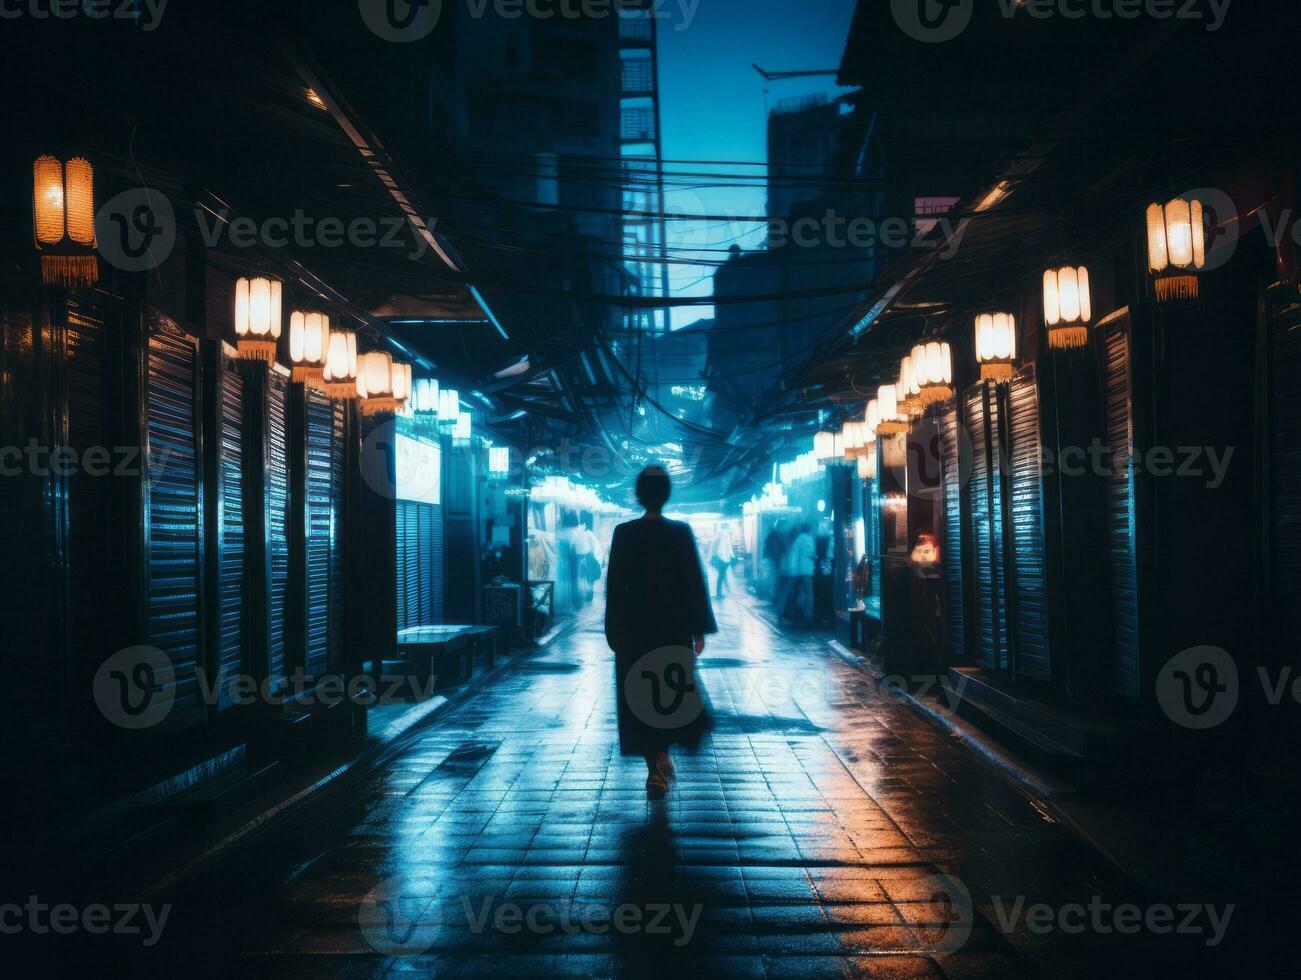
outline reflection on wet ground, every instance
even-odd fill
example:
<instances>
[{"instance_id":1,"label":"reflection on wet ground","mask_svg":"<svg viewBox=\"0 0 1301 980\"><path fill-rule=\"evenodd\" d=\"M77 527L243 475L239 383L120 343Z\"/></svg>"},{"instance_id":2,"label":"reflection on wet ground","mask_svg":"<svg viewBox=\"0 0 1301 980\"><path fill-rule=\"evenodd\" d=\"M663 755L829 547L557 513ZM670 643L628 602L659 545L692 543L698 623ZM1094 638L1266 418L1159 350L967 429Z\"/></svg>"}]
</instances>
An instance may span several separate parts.
<instances>
[{"instance_id":1,"label":"reflection on wet ground","mask_svg":"<svg viewBox=\"0 0 1301 980\"><path fill-rule=\"evenodd\" d=\"M349 802L322 807L244 867L213 876L204 888L203 925L177 926L210 948L236 947L240 973L369 976L419 972L441 975L573 975L934 976L1090 975L1156 961L1171 969L1186 950L1206 956L1205 938L1138 936L1112 928L1107 911L1088 919L1089 902L1113 908L1131 894L1116 873L1045 810L864 677L829 655L823 637L779 635L740 597L719 604L720 628L701 661L717 724L697 755L678 757L678 784L662 803L646 800L643 763L617 755L611 659L593 609L573 632L446 715L364 783ZM1037 906L1046 906L1045 927L1027 924ZM1085 906L1086 929L1073 929L1075 905Z\"/></svg>"}]
</instances>

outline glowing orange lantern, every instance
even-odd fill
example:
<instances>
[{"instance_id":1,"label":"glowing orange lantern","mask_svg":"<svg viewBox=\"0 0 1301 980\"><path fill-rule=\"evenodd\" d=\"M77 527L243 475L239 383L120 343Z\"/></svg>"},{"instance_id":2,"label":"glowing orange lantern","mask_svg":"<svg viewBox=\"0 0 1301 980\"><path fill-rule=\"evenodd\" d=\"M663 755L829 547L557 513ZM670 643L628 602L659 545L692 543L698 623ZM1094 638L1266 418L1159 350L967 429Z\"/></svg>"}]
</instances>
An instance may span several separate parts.
<instances>
[{"instance_id":1,"label":"glowing orange lantern","mask_svg":"<svg viewBox=\"0 0 1301 980\"><path fill-rule=\"evenodd\" d=\"M282 284L279 280L265 276L239 279L236 284L235 309L235 329L239 356L243 359L276 362L278 343L282 330Z\"/></svg>"},{"instance_id":2,"label":"glowing orange lantern","mask_svg":"<svg viewBox=\"0 0 1301 980\"><path fill-rule=\"evenodd\" d=\"M1045 270L1043 282L1045 322L1048 330L1049 347L1063 349L1085 347L1088 342L1088 325L1092 318L1091 300L1088 269L1083 266L1073 267Z\"/></svg>"},{"instance_id":3,"label":"glowing orange lantern","mask_svg":"<svg viewBox=\"0 0 1301 980\"><path fill-rule=\"evenodd\" d=\"M52 156L42 155L34 163L33 226L36 247L41 256L42 280L47 284L75 287L92 285L99 279L96 251L93 166L85 158L75 157L64 163Z\"/></svg>"},{"instance_id":4,"label":"glowing orange lantern","mask_svg":"<svg viewBox=\"0 0 1301 980\"><path fill-rule=\"evenodd\" d=\"M1205 267L1205 233L1203 207L1200 201L1176 199L1163 206L1155 203L1149 206L1146 216L1150 270L1154 275L1158 302L1197 299L1199 292L1198 271Z\"/></svg>"}]
</instances>

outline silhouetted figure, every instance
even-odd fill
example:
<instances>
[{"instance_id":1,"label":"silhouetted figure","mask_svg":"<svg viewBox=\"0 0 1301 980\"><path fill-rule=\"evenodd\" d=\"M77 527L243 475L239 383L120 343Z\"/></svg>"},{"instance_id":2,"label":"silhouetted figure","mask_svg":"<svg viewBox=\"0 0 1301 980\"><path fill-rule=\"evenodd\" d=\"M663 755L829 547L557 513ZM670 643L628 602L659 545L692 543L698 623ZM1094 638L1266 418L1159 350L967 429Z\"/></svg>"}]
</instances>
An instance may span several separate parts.
<instances>
[{"instance_id":1,"label":"silhouetted figure","mask_svg":"<svg viewBox=\"0 0 1301 980\"><path fill-rule=\"evenodd\" d=\"M786 580L784 568L784 561L789 544L784 519L777 519L765 539L762 556L767 566L771 591L770 598L779 617L783 616L786 597Z\"/></svg>"},{"instance_id":2,"label":"silhouetted figure","mask_svg":"<svg viewBox=\"0 0 1301 980\"><path fill-rule=\"evenodd\" d=\"M792 619L802 626L812 625L814 604L813 584L816 567L816 546L809 523L804 523L800 527L792 543L787 556L791 578L794 584L790 612Z\"/></svg>"},{"instance_id":3,"label":"silhouetted figure","mask_svg":"<svg viewBox=\"0 0 1301 980\"><path fill-rule=\"evenodd\" d=\"M609 554L606 597L606 636L615 658L620 747L623 755L644 757L648 767L647 792L653 797L662 797L674 772L667 748L676 743L694 748L710 724L707 703L696 677L695 657L703 652L706 634L717 632L703 569L693 533L687 524L664 519L661 512L672 491L667 471L653 465L641 473L636 484L637 498L647 510L643 518L616 527Z\"/></svg>"}]
</instances>

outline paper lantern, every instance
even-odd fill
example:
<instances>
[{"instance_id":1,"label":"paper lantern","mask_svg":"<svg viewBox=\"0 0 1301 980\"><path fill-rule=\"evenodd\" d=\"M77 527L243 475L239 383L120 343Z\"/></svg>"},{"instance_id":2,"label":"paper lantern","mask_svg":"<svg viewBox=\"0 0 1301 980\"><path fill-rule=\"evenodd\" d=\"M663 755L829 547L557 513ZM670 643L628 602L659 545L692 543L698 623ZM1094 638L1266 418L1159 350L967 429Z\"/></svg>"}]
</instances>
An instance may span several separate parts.
<instances>
[{"instance_id":1,"label":"paper lantern","mask_svg":"<svg viewBox=\"0 0 1301 980\"><path fill-rule=\"evenodd\" d=\"M455 389L443 389L440 393L440 404L438 414L440 427L450 432L455 428L460 412L460 402L459 391Z\"/></svg>"},{"instance_id":2,"label":"paper lantern","mask_svg":"<svg viewBox=\"0 0 1301 980\"><path fill-rule=\"evenodd\" d=\"M1014 371L1017 351L1016 342L1016 325L1014 316L1009 313L986 313L978 316L975 322L975 345L976 359L980 367L982 380L1009 381Z\"/></svg>"},{"instance_id":3,"label":"paper lantern","mask_svg":"<svg viewBox=\"0 0 1301 980\"><path fill-rule=\"evenodd\" d=\"M361 400L359 406L363 415L371 415L396 412L398 404L393 395L393 362L390 354L384 351L371 351L359 357L357 380L357 391Z\"/></svg>"},{"instance_id":4,"label":"paper lantern","mask_svg":"<svg viewBox=\"0 0 1301 980\"><path fill-rule=\"evenodd\" d=\"M875 443L870 444L871 451L863 455L860 455L857 461L858 477L862 480L874 480L876 477L876 469L877 463Z\"/></svg>"},{"instance_id":5,"label":"paper lantern","mask_svg":"<svg viewBox=\"0 0 1301 980\"><path fill-rule=\"evenodd\" d=\"M842 458L846 461L851 461L857 458L861 451L867 437L863 423L858 421L847 421L842 428Z\"/></svg>"},{"instance_id":6,"label":"paper lantern","mask_svg":"<svg viewBox=\"0 0 1301 980\"><path fill-rule=\"evenodd\" d=\"M880 385L876 401L878 408L878 419L875 432L879 435L885 435L905 432L908 426L906 419L899 410L896 384Z\"/></svg>"},{"instance_id":7,"label":"paper lantern","mask_svg":"<svg viewBox=\"0 0 1301 980\"><path fill-rule=\"evenodd\" d=\"M461 447L468 446L472 438L472 415L467 412L458 412L452 432L453 445Z\"/></svg>"},{"instance_id":8,"label":"paper lantern","mask_svg":"<svg viewBox=\"0 0 1301 980\"><path fill-rule=\"evenodd\" d=\"M874 438L878 430L880 418L879 403L877 399L872 399L867 403L864 423L865 429L869 436Z\"/></svg>"},{"instance_id":9,"label":"paper lantern","mask_svg":"<svg viewBox=\"0 0 1301 980\"><path fill-rule=\"evenodd\" d=\"M489 455L488 466L490 474L499 477L508 475L510 470L510 455L508 447L494 447L489 448Z\"/></svg>"},{"instance_id":10,"label":"paper lantern","mask_svg":"<svg viewBox=\"0 0 1301 980\"><path fill-rule=\"evenodd\" d=\"M92 286L98 279L98 262L96 253L93 167L85 158L75 157L64 163L52 156L44 155L37 158L33 170L33 230L36 247L41 257L42 280L47 284L69 287Z\"/></svg>"},{"instance_id":11,"label":"paper lantern","mask_svg":"<svg viewBox=\"0 0 1301 980\"><path fill-rule=\"evenodd\" d=\"M828 431L820 431L814 435L813 444L815 456L821 461L826 461L834 458L835 433Z\"/></svg>"},{"instance_id":12,"label":"paper lantern","mask_svg":"<svg viewBox=\"0 0 1301 980\"><path fill-rule=\"evenodd\" d=\"M393 399L401 406L405 406L410 398L412 389L412 365L395 361L392 366L391 386Z\"/></svg>"},{"instance_id":13,"label":"paper lantern","mask_svg":"<svg viewBox=\"0 0 1301 980\"><path fill-rule=\"evenodd\" d=\"M1149 266L1154 276L1158 301L1193 300L1199 296L1199 283L1197 272L1205 267L1205 232L1203 207L1200 201L1176 199L1163 206L1155 203L1149 206L1146 214Z\"/></svg>"},{"instance_id":14,"label":"paper lantern","mask_svg":"<svg viewBox=\"0 0 1301 980\"><path fill-rule=\"evenodd\" d=\"M1045 271L1043 280L1044 314L1050 348L1058 349L1081 348L1088 344L1088 325L1092 318L1091 300L1088 269L1083 266L1075 267L1068 266Z\"/></svg>"},{"instance_id":15,"label":"paper lantern","mask_svg":"<svg viewBox=\"0 0 1301 980\"><path fill-rule=\"evenodd\" d=\"M901 360L899 379L896 386L897 411L907 421L920 417L924 409L921 387L914 373L913 356L911 352Z\"/></svg>"},{"instance_id":16,"label":"paper lantern","mask_svg":"<svg viewBox=\"0 0 1301 980\"><path fill-rule=\"evenodd\" d=\"M434 378L421 378L414 381L412 396L412 408L419 415L437 417L439 410L440 393L439 382Z\"/></svg>"},{"instance_id":17,"label":"paper lantern","mask_svg":"<svg viewBox=\"0 0 1301 980\"><path fill-rule=\"evenodd\" d=\"M276 361L278 343L282 330L282 282L271 277L260 276L240 279L236 283L235 308L235 329L238 353L242 359L263 361L270 364Z\"/></svg>"},{"instance_id":18,"label":"paper lantern","mask_svg":"<svg viewBox=\"0 0 1301 980\"><path fill-rule=\"evenodd\" d=\"M927 406L951 399L954 395L951 347L949 343L941 341L932 341L915 347L911 357L913 383L919 387L922 405Z\"/></svg>"},{"instance_id":19,"label":"paper lantern","mask_svg":"<svg viewBox=\"0 0 1301 980\"><path fill-rule=\"evenodd\" d=\"M342 400L357 397L357 378L358 362L355 332L336 328L330 331L328 353L322 369L322 388L329 397Z\"/></svg>"},{"instance_id":20,"label":"paper lantern","mask_svg":"<svg viewBox=\"0 0 1301 980\"><path fill-rule=\"evenodd\" d=\"M290 316L289 350L292 367L292 380L323 389L325 365L330 353L330 327L328 315L319 312L305 311L294 311Z\"/></svg>"}]
</instances>

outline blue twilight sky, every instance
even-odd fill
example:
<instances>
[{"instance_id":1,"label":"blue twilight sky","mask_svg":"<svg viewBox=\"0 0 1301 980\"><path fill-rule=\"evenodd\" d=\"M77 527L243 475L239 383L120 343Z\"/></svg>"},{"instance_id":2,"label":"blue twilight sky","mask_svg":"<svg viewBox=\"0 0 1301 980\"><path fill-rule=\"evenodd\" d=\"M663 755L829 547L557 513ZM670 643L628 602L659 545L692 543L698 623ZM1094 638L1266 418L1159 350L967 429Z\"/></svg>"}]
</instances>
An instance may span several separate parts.
<instances>
[{"instance_id":1,"label":"blue twilight sky","mask_svg":"<svg viewBox=\"0 0 1301 980\"><path fill-rule=\"evenodd\" d=\"M767 82L750 66L755 63L769 72L835 69L840 64L856 0L698 0L693 17L683 16L697 0L665 0L672 19L660 22L659 45L663 153L666 160L711 160L757 163L757 167L705 165L698 180L688 177L693 168L668 162L665 169L684 176L668 180L667 211L737 216L735 220L708 223L671 222L668 229L671 257L720 258L708 249L726 249L732 242L751 248L762 242L762 225L740 219L763 215L766 198L766 124L768 109L781 100L821 92L833 95L839 90L830 76ZM675 295L712 295L712 266L672 266L671 287ZM675 327L712 315L712 306L674 309ZM726 180L702 172L742 174L750 180ZM718 186L730 183L747 184L743 187Z\"/></svg>"}]
</instances>

